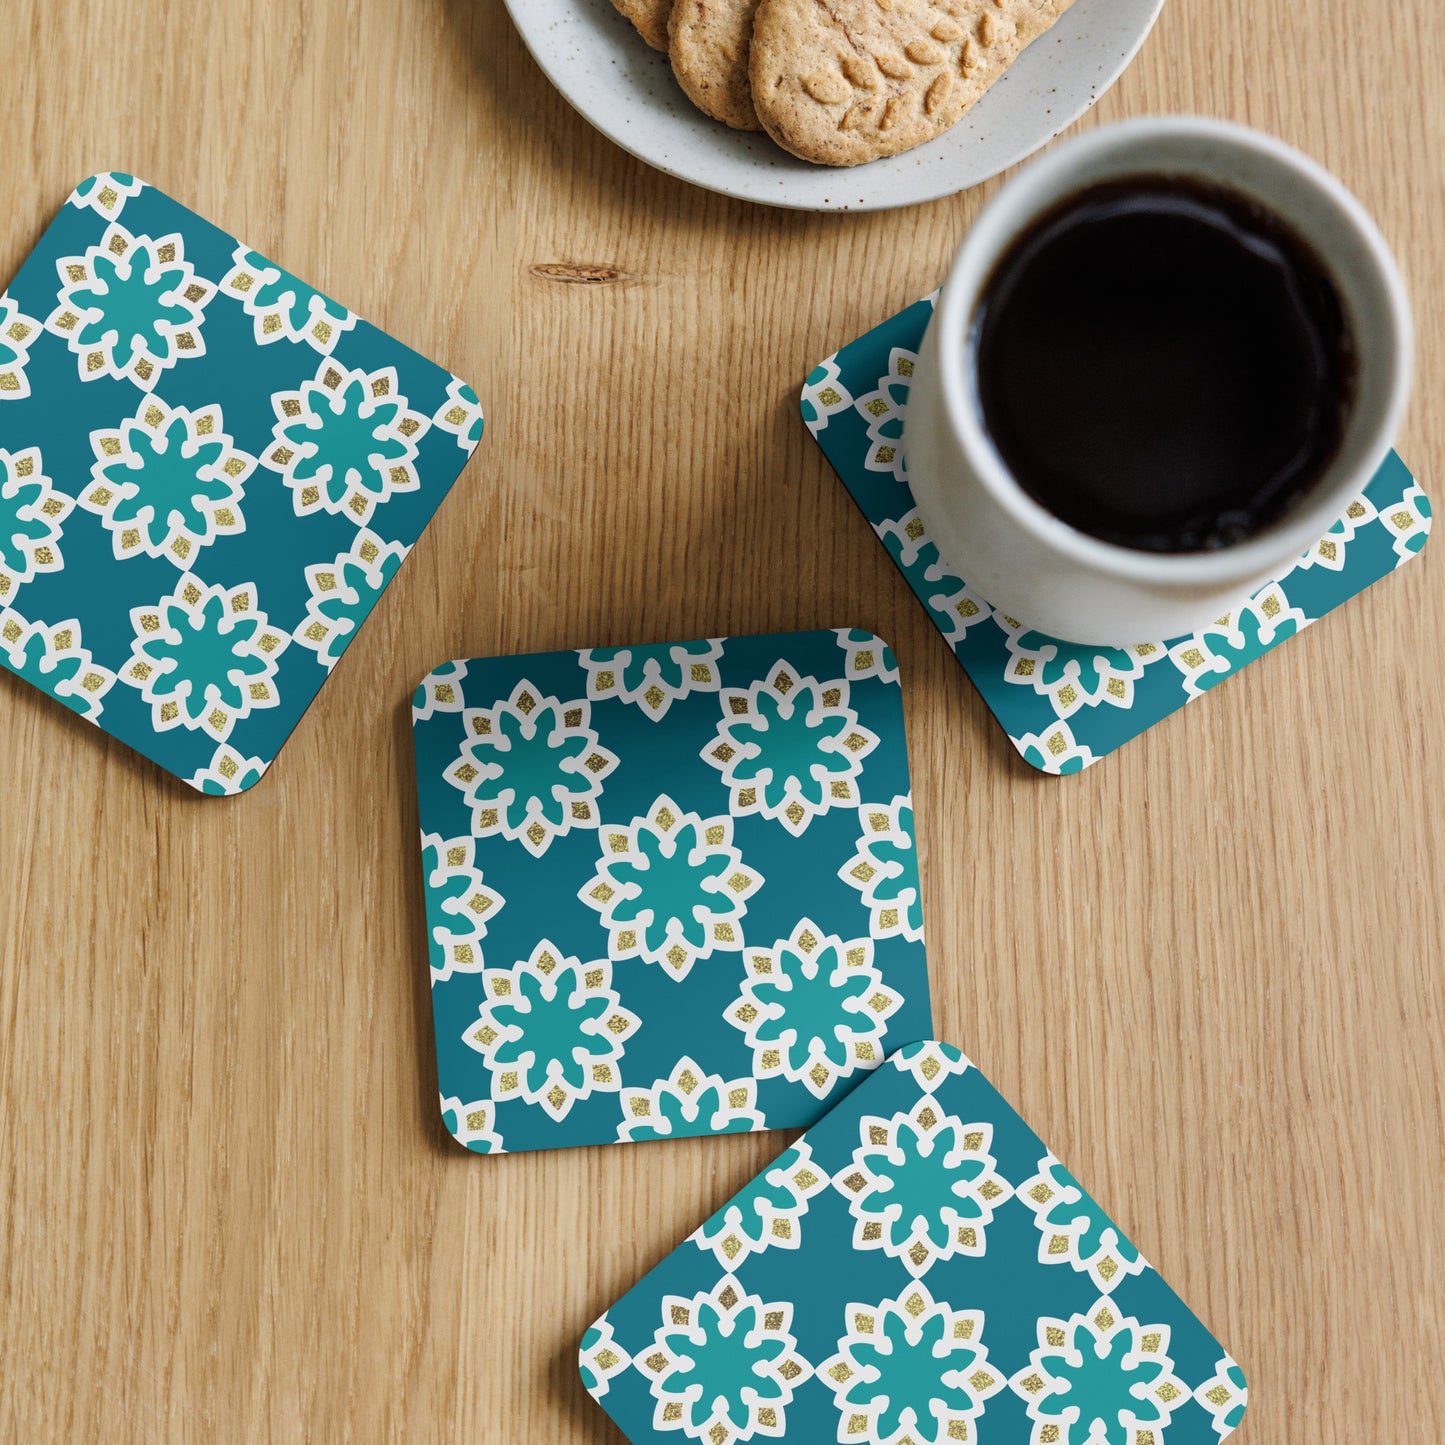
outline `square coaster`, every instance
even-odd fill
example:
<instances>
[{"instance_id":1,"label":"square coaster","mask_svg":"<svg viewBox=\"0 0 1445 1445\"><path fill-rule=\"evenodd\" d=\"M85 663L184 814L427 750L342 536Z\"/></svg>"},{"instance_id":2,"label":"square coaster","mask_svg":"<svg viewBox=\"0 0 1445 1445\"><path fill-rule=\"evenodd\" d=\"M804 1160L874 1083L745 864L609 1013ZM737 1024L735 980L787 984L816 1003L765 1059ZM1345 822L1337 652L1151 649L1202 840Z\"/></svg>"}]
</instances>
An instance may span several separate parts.
<instances>
[{"instance_id":1,"label":"square coaster","mask_svg":"<svg viewBox=\"0 0 1445 1445\"><path fill-rule=\"evenodd\" d=\"M947 567L928 537L909 486L904 436L909 390L920 346L933 311L936 292L842 349L813 369L802 391L801 412L810 431L994 715L1026 762L1048 774L1074 774L1111 752L1418 555L1430 534L1431 503L1393 452L1363 492L1319 541L1283 574L1191 637L1146 640L1122 649L1061 642L994 608Z\"/></svg>"},{"instance_id":2,"label":"square coaster","mask_svg":"<svg viewBox=\"0 0 1445 1445\"><path fill-rule=\"evenodd\" d=\"M413 712L441 1108L447 1127L463 1146L485 1153L806 1126L880 1063L897 1042L927 1030L931 1018L901 696L892 652L873 635L846 629L447 662L419 686Z\"/></svg>"},{"instance_id":3,"label":"square coaster","mask_svg":"<svg viewBox=\"0 0 1445 1445\"><path fill-rule=\"evenodd\" d=\"M483 424L477 397L465 384L152 187L111 172L83 180L45 232L0 302L0 663L204 794L239 793L260 780L475 449Z\"/></svg>"},{"instance_id":4,"label":"square coaster","mask_svg":"<svg viewBox=\"0 0 1445 1445\"><path fill-rule=\"evenodd\" d=\"M1241 1369L1036 1135L961 1053L945 1044L923 1042L906 1045L607 1311L582 1338L579 1367L586 1387L634 1444L693 1439L716 1445L759 1438L866 1445L1024 1445L1212 1445L1240 1425L1248 1389Z\"/></svg>"}]
</instances>

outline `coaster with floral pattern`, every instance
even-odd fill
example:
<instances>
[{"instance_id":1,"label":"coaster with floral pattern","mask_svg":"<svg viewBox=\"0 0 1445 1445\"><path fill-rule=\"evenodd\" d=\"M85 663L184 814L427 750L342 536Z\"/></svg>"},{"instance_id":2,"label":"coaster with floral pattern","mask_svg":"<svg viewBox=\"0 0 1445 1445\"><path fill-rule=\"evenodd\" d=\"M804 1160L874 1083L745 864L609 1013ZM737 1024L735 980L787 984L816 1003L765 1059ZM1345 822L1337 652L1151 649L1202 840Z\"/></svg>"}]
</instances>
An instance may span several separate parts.
<instances>
[{"instance_id":1,"label":"coaster with floral pattern","mask_svg":"<svg viewBox=\"0 0 1445 1445\"><path fill-rule=\"evenodd\" d=\"M1430 532L1431 503L1396 454L1392 453L1369 484L1318 542L1275 580L1190 637L1144 640L1120 649L1061 642L992 607L941 559L920 518L909 484L904 439L910 384L936 296L929 296L847 346L814 368L803 388L801 406L806 425L1014 745L1029 764L1048 774L1075 774L1163 719L1419 554Z\"/></svg>"},{"instance_id":2,"label":"coaster with floral pattern","mask_svg":"<svg viewBox=\"0 0 1445 1445\"><path fill-rule=\"evenodd\" d=\"M420 684L413 709L434 1017L442 1116L459 1143L482 1153L806 1126L880 1063L897 1041L926 1032L931 1018L900 688L891 651L873 635L847 629L447 662Z\"/></svg>"},{"instance_id":3,"label":"coaster with floral pattern","mask_svg":"<svg viewBox=\"0 0 1445 1445\"><path fill-rule=\"evenodd\" d=\"M127 175L108 172L80 183L0 299L0 664L206 794L239 793L259 780L325 681L476 447L483 421L476 396L465 384L160 192Z\"/></svg>"},{"instance_id":4,"label":"coaster with floral pattern","mask_svg":"<svg viewBox=\"0 0 1445 1445\"><path fill-rule=\"evenodd\" d=\"M582 1337L579 1366L586 1387L635 1445L693 1440L719 1445L756 1439L910 1445L1213 1445L1240 1425L1249 1395L1239 1367L1072 1175L961 1052L942 1043L908 1043L607 1311Z\"/></svg>"}]
</instances>

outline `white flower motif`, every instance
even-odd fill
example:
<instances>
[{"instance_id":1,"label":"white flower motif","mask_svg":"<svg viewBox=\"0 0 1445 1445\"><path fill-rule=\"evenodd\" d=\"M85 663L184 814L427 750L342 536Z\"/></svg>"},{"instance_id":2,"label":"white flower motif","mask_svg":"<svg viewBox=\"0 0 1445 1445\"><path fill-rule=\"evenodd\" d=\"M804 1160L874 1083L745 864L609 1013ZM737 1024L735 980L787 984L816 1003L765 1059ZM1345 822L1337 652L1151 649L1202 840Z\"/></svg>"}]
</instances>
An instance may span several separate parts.
<instances>
[{"instance_id":1,"label":"white flower motif","mask_svg":"<svg viewBox=\"0 0 1445 1445\"><path fill-rule=\"evenodd\" d=\"M747 910L746 901L763 885L763 876L745 865L733 841L733 820L725 816L702 818L661 795L645 817L635 818L629 826L606 826L596 873L578 892L583 903L599 912L609 932L610 954L614 959L636 957L662 965L672 979L685 979L697 959L743 948L741 921Z\"/></svg>"},{"instance_id":2,"label":"white flower motif","mask_svg":"<svg viewBox=\"0 0 1445 1445\"><path fill-rule=\"evenodd\" d=\"M449 979L456 972L478 972L485 963L480 948L490 922L506 903L501 894L484 885L481 871L475 865L475 841L467 835L445 840L439 834L422 832L422 851L429 923L431 980L434 985Z\"/></svg>"},{"instance_id":3,"label":"white flower motif","mask_svg":"<svg viewBox=\"0 0 1445 1445\"><path fill-rule=\"evenodd\" d=\"M575 1103L598 1093L617 1093L621 1082L616 1063L623 1055L625 1042L640 1026L640 1019L622 1006L612 985L611 962L605 959L586 963L564 956L544 938L529 957L508 969L483 969L484 998L480 1020L469 1026L462 1040L482 1055L493 1079L493 1095L500 1100L516 1098L541 1106L555 1122L565 1118Z\"/></svg>"},{"instance_id":4,"label":"white flower motif","mask_svg":"<svg viewBox=\"0 0 1445 1445\"><path fill-rule=\"evenodd\" d=\"M1380 508L1380 520L1392 538L1395 552L1403 563L1422 550L1428 540L1432 523L1432 508L1428 497L1421 487L1412 483L1397 503Z\"/></svg>"},{"instance_id":5,"label":"white flower motif","mask_svg":"<svg viewBox=\"0 0 1445 1445\"><path fill-rule=\"evenodd\" d=\"M1164 1445L1171 1414L1190 1399L1188 1387L1174 1373L1174 1362L1169 1358L1170 1326L1145 1323L1116 1311L1107 1299L1100 1299L1088 1315L1076 1314L1067 1320L1042 1316L1037 1323L1038 1344L1027 1365L1010 1380L1011 1388L1026 1402L1028 1417L1034 1422L1029 1445L1110 1445L1151 1440Z\"/></svg>"},{"instance_id":6,"label":"white flower motif","mask_svg":"<svg viewBox=\"0 0 1445 1445\"><path fill-rule=\"evenodd\" d=\"M796 925L791 938L778 940L771 950L749 950L742 994L729 1005L724 1016L744 1033L754 1053L754 1070L759 1078L780 1077L803 1084L816 1098L825 1099L840 1079L877 1066L887 1052L882 1047L888 1019L901 1006L902 998L883 982L882 972L874 965L871 939L844 940L824 933L806 918Z\"/></svg>"},{"instance_id":7,"label":"white flower motif","mask_svg":"<svg viewBox=\"0 0 1445 1445\"><path fill-rule=\"evenodd\" d=\"M657 1080L648 1088L624 1088L621 1092L623 1119L618 1128L618 1139L623 1142L756 1131L766 1127L763 1115L757 1110L756 1081L750 1078L725 1080L718 1074L705 1073L693 1059L683 1055L666 1078Z\"/></svg>"},{"instance_id":8,"label":"white flower motif","mask_svg":"<svg viewBox=\"0 0 1445 1445\"><path fill-rule=\"evenodd\" d=\"M219 284L220 293L240 301L246 314L254 319L253 336L258 347L284 341L306 344L321 355L330 355L341 335L355 327L357 319L353 313L256 252L238 244L233 254L233 265Z\"/></svg>"},{"instance_id":9,"label":"white flower motif","mask_svg":"<svg viewBox=\"0 0 1445 1445\"><path fill-rule=\"evenodd\" d=\"M306 615L293 633L298 644L313 651L329 673L407 557L409 548L398 542L388 542L364 527L348 550L338 554L331 562L309 565L305 570L309 596Z\"/></svg>"},{"instance_id":10,"label":"white flower motif","mask_svg":"<svg viewBox=\"0 0 1445 1445\"><path fill-rule=\"evenodd\" d=\"M503 1139L495 1127L495 1107L488 1099L465 1104L457 1097L439 1096L443 1125L457 1142L472 1152L487 1154L500 1154L506 1152Z\"/></svg>"},{"instance_id":11,"label":"white flower motif","mask_svg":"<svg viewBox=\"0 0 1445 1445\"><path fill-rule=\"evenodd\" d=\"M200 278L184 256L184 239L178 233L156 238L133 234L113 221L98 243L79 256L64 256L57 261L61 284L57 305L44 327L65 341L75 355L82 382L105 377L130 381L146 392L155 387L161 373L184 359L196 359L205 353L202 313L214 295L214 286Z\"/></svg>"},{"instance_id":12,"label":"white flower motif","mask_svg":"<svg viewBox=\"0 0 1445 1445\"><path fill-rule=\"evenodd\" d=\"M987 1231L996 1208L1012 1196L1013 1188L1000 1177L991 1149L994 1126L988 1122L967 1122L940 1109L930 1095L923 1095L908 1113L895 1113L890 1119L866 1114L860 1121L861 1145L854 1151L851 1167L834 1175L834 1186L849 1199L849 1210L855 1220L853 1248L880 1251L897 1260L917 1279L936 1264L959 1255L981 1257L986 1253Z\"/></svg>"},{"instance_id":13,"label":"white flower motif","mask_svg":"<svg viewBox=\"0 0 1445 1445\"><path fill-rule=\"evenodd\" d=\"M756 813L779 822L789 833L800 837L814 818L840 806L856 806L859 801L854 781L863 770L863 761L878 745L879 737L862 725L850 703L846 679L821 683L781 660L769 670L770 675L743 690L722 689L723 716L714 739L702 748L702 758L720 771L730 791L730 809L735 817Z\"/></svg>"},{"instance_id":14,"label":"white flower motif","mask_svg":"<svg viewBox=\"0 0 1445 1445\"><path fill-rule=\"evenodd\" d=\"M299 390L274 393L272 401L278 419L274 428L275 445L263 460L265 465L281 474L299 517L321 512L345 516L359 526L370 522L376 510L397 493L415 491L421 483L414 463L419 451L415 440L431 425L428 419L409 410L407 397L400 393L395 366L371 372L349 369L323 358L313 380L303 382Z\"/></svg>"},{"instance_id":15,"label":"white flower motif","mask_svg":"<svg viewBox=\"0 0 1445 1445\"><path fill-rule=\"evenodd\" d=\"M579 1370L585 1386L594 1399L601 1400L609 1391L612 1378L627 1368L632 1362L631 1357L616 1340L609 1319L605 1314L584 1333L579 1349Z\"/></svg>"},{"instance_id":16,"label":"white flower motif","mask_svg":"<svg viewBox=\"0 0 1445 1445\"><path fill-rule=\"evenodd\" d=\"M1017 750L1027 763L1046 774L1055 775L1068 775L1080 772L1097 760L1088 746L1077 742L1068 724L1061 721L1043 733L1028 733L1011 738Z\"/></svg>"},{"instance_id":17,"label":"white flower motif","mask_svg":"<svg viewBox=\"0 0 1445 1445\"><path fill-rule=\"evenodd\" d=\"M41 323L20 312L17 304L6 295L0 297L0 402L22 399L30 395L30 385L26 369L29 359L29 349L41 327Z\"/></svg>"},{"instance_id":18,"label":"white flower motif","mask_svg":"<svg viewBox=\"0 0 1445 1445\"><path fill-rule=\"evenodd\" d=\"M970 1439L970 1424L983 1414L986 1401L1005 1387L1006 1381L988 1362L988 1349L982 1342L985 1320L982 1310L954 1309L946 1301L937 1303L925 1285L915 1282L895 1298L875 1303L851 1303L845 1306L845 1334L838 1342L838 1353L817 1365L818 1378L830 1380L839 1419L837 1439L867 1445L949 1445L950 1441Z\"/></svg>"},{"instance_id":19,"label":"white flower motif","mask_svg":"<svg viewBox=\"0 0 1445 1445\"><path fill-rule=\"evenodd\" d=\"M866 423L869 447L863 463L868 470L886 472L898 482L906 485L908 480L903 441L908 411L908 397L918 358L917 353L895 346L890 352L888 371L880 378L876 389L857 398L854 405Z\"/></svg>"},{"instance_id":20,"label":"white flower motif","mask_svg":"<svg viewBox=\"0 0 1445 1445\"><path fill-rule=\"evenodd\" d=\"M1243 1370L1230 1356L1226 1355L1217 1362L1215 1375L1198 1387L1193 1396L1196 1402L1210 1414L1213 1426L1218 1436L1222 1438L1232 1433L1242 1422L1248 1406L1249 1390Z\"/></svg>"},{"instance_id":21,"label":"white flower motif","mask_svg":"<svg viewBox=\"0 0 1445 1445\"><path fill-rule=\"evenodd\" d=\"M865 804L858 809L861 831L855 854L838 870L841 881L859 891L870 912L870 935L876 939L899 936L918 943L924 939L918 864L911 795L903 795L886 805Z\"/></svg>"},{"instance_id":22,"label":"white flower motif","mask_svg":"<svg viewBox=\"0 0 1445 1445\"><path fill-rule=\"evenodd\" d=\"M787 1413L795 1392L813 1373L792 1335L793 1304L785 1301L772 1302L745 1291L737 1279L727 1274L709 1291L690 1297L667 1295L661 1301L662 1324L656 1331L651 1351L634 1363L651 1377L650 1390L657 1402L652 1425L659 1431L680 1431L692 1439L727 1442L746 1441L758 1436L782 1438L787 1430Z\"/></svg>"},{"instance_id":23,"label":"white flower motif","mask_svg":"<svg viewBox=\"0 0 1445 1445\"><path fill-rule=\"evenodd\" d=\"M994 617L1003 633L1008 656L1003 668L1006 682L1027 687L1049 701L1058 717L1067 718L1082 708L1105 704L1128 710L1133 706L1135 685L1148 667L1169 655L1165 642L1141 642L1123 647L1106 647L1066 642L1027 627L995 609Z\"/></svg>"},{"instance_id":24,"label":"white flower motif","mask_svg":"<svg viewBox=\"0 0 1445 1445\"><path fill-rule=\"evenodd\" d=\"M0 605L13 599L14 591L40 574L56 572L63 568L60 541L63 523L75 504L72 498L54 490L51 480L44 473L40 450L34 447L14 453L0 449Z\"/></svg>"},{"instance_id":25,"label":"white flower motif","mask_svg":"<svg viewBox=\"0 0 1445 1445\"><path fill-rule=\"evenodd\" d=\"M0 613L0 661L28 682L94 724L103 710L102 700L115 682L115 674L94 661L91 652L83 644L80 623L72 618L56 624L29 621L10 607Z\"/></svg>"},{"instance_id":26,"label":"white flower motif","mask_svg":"<svg viewBox=\"0 0 1445 1445\"><path fill-rule=\"evenodd\" d=\"M811 434L816 438L827 426L832 416L849 408L854 400L841 380L836 354L822 361L808 376L803 387L800 402L803 418Z\"/></svg>"},{"instance_id":27,"label":"white flower motif","mask_svg":"<svg viewBox=\"0 0 1445 1445\"><path fill-rule=\"evenodd\" d=\"M577 828L595 829L600 825L596 800L602 792L602 781L617 765L617 756L599 745L597 732L590 726L590 705L584 700L561 702L522 679L509 697L488 708L465 708L462 714L467 735L460 754L446 770L446 779L463 792L473 812L473 831L479 838L497 835L520 842L533 856L542 856L554 840Z\"/></svg>"},{"instance_id":28,"label":"white flower motif","mask_svg":"<svg viewBox=\"0 0 1445 1445\"><path fill-rule=\"evenodd\" d=\"M225 429L219 402L193 410L169 406L153 394L141 398L135 416L91 433L90 442L97 459L92 466L92 487L80 499L80 506L100 517L111 538L114 555L121 560L141 555L167 560L184 569L195 550L246 530L241 508L244 484L256 464L255 458L236 447Z\"/></svg>"},{"instance_id":29,"label":"white flower motif","mask_svg":"<svg viewBox=\"0 0 1445 1445\"><path fill-rule=\"evenodd\" d=\"M247 757L223 743L216 750L208 766L197 770L188 781L191 786L206 795L219 796L236 796L254 786L269 768L269 762L257 756Z\"/></svg>"},{"instance_id":30,"label":"white flower motif","mask_svg":"<svg viewBox=\"0 0 1445 1445\"><path fill-rule=\"evenodd\" d=\"M875 524L875 532L915 592L926 605L935 624L951 647L960 647L972 627L992 619L993 612L986 600L974 591L943 562L916 509L911 509L900 517Z\"/></svg>"},{"instance_id":31,"label":"white flower motif","mask_svg":"<svg viewBox=\"0 0 1445 1445\"><path fill-rule=\"evenodd\" d=\"M453 433L459 447L469 454L475 450L483 434L484 420L481 404L474 390L459 378L453 377L447 387L446 399L432 419L437 428Z\"/></svg>"},{"instance_id":32,"label":"white flower motif","mask_svg":"<svg viewBox=\"0 0 1445 1445\"><path fill-rule=\"evenodd\" d=\"M278 659L290 638L270 629L266 613L258 608L257 588L251 582L232 588L206 584L188 572L181 577L173 593L152 605L132 609L130 616L135 635L131 661L120 675L152 705L152 725L159 733L178 727L206 732L220 743L228 738L235 724L257 710L277 707L279 699L274 683Z\"/></svg>"},{"instance_id":33,"label":"white flower motif","mask_svg":"<svg viewBox=\"0 0 1445 1445\"><path fill-rule=\"evenodd\" d=\"M888 1062L897 1071L911 1074L922 1091L933 1093L947 1078L964 1075L972 1066L967 1057L957 1048L931 1040L925 1040L904 1045L890 1055Z\"/></svg>"},{"instance_id":34,"label":"white flower motif","mask_svg":"<svg viewBox=\"0 0 1445 1445\"><path fill-rule=\"evenodd\" d=\"M1295 565L1299 571L1317 567L1337 572L1343 571L1348 544L1362 527L1377 519L1378 511L1367 495L1362 494L1351 501L1343 513L1320 539L1307 549Z\"/></svg>"},{"instance_id":35,"label":"white flower motif","mask_svg":"<svg viewBox=\"0 0 1445 1445\"><path fill-rule=\"evenodd\" d=\"M831 1179L815 1160L806 1138L782 1154L775 1163L695 1231L689 1240L702 1250L711 1251L723 1269L737 1268L752 1255L772 1248L799 1250L803 1236L803 1220L812 1197L826 1189Z\"/></svg>"},{"instance_id":36,"label":"white flower motif","mask_svg":"<svg viewBox=\"0 0 1445 1445\"><path fill-rule=\"evenodd\" d=\"M466 660L453 660L442 664L431 672L418 686L413 698L412 709L413 722L430 719L434 714L460 712L465 704L463 686L468 670Z\"/></svg>"},{"instance_id":37,"label":"white flower motif","mask_svg":"<svg viewBox=\"0 0 1445 1445\"><path fill-rule=\"evenodd\" d=\"M716 664L723 651L723 639L703 639L695 641L646 646L592 648L579 653L579 661L588 675L587 696L592 699L616 698L638 707L649 719L660 722L674 702L698 692L717 692L721 681Z\"/></svg>"},{"instance_id":38,"label":"white flower motif","mask_svg":"<svg viewBox=\"0 0 1445 1445\"><path fill-rule=\"evenodd\" d=\"M1183 676L1184 689L1190 698L1198 697L1285 639L1305 629L1311 620L1297 607L1291 605L1282 585L1272 582L1235 610L1173 645L1168 654Z\"/></svg>"},{"instance_id":39,"label":"white flower motif","mask_svg":"<svg viewBox=\"0 0 1445 1445\"><path fill-rule=\"evenodd\" d=\"M888 644L871 632L859 629L833 629L846 658L844 672L850 682L875 677L886 683L897 683L899 675L897 662Z\"/></svg>"},{"instance_id":40,"label":"white flower motif","mask_svg":"<svg viewBox=\"0 0 1445 1445\"><path fill-rule=\"evenodd\" d=\"M130 175L117 172L102 172L88 177L80 183L68 198L68 203L80 209L88 208L110 222L120 215L128 198L140 193L144 186L142 182Z\"/></svg>"},{"instance_id":41,"label":"white flower motif","mask_svg":"<svg viewBox=\"0 0 1445 1445\"><path fill-rule=\"evenodd\" d=\"M1068 1265L1077 1273L1088 1273L1099 1291L1108 1295L1124 1278L1141 1273L1148 1266L1142 1255L1084 1191L1069 1171L1050 1153L1040 1160L1038 1173L1018 1186L1017 1198L1034 1212L1040 1235L1038 1259L1044 1265Z\"/></svg>"}]
</instances>

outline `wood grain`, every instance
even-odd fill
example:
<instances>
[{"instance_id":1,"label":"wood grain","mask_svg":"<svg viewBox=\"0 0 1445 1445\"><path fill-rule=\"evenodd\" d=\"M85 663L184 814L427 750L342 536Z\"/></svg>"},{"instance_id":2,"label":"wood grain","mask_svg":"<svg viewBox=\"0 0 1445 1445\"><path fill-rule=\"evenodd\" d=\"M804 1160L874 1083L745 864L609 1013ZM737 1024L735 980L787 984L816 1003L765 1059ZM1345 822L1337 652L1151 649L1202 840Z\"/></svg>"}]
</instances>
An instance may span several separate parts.
<instances>
[{"instance_id":1,"label":"wood grain","mask_svg":"<svg viewBox=\"0 0 1445 1445\"><path fill-rule=\"evenodd\" d=\"M1442 783L1445 559L1426 558L1079 779L1043 781L1023 768L797 422L795 393L811 362L932 287L992 186L899 215L800 217L724 201L648 170L593 133L544 82L494 0L194 4L11 0L0 9L7 194L0 272L11 274L74 181L103 166L140 173L477 384L490 420L479 454L265 784L235 803L204 801L8 677L0 677L6 776L0 795L0 1438L22 1441L447 1439L600 1445L620 1438L580 1390L572 1355L582 1327L784 1143L774 1136L479 1160L450 1146L437 1121L406 700L418 676L445 657L855 623L892 638L904 671L939 1031L967 1049L1251 1371L1250 1442L1404 1440L1444 1415L1445 1270L1437 1184L1442 1153ZM1255 123L1309 149L1361 194L1400 251L1419 308L1421 377L1401 449L1427 483L1445 478L1445 269L1440 263L1445 147L1445 14L1433 0L1173 0L1140 59L1086 122L1190 109Z\"/></svg>"}]
</instances>

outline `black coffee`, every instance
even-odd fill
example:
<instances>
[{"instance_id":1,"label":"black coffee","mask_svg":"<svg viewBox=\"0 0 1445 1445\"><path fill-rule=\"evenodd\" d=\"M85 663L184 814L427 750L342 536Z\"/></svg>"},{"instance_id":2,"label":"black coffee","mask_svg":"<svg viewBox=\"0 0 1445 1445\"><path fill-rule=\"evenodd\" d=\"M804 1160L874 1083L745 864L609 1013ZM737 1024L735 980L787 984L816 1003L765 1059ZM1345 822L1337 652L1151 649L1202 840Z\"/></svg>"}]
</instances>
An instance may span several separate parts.
<instances>
[{"instance_id":1,"label":"black coffee","mask_svg":"<svg viewBox=\"0 0 1445 1445\"><path fill-rule=\"evenodd\" d=\"M1217 549L1244 540L1287 512L1319 480L1338 452L1356 391L1356 356L1337 291L1314 249L1279 218L1233 191L1163 176L1134 178L1086 189L1035 222L998 263L984 290L970 341L981 415L993 443L1019 484L1049 511L1088 534L1132 548L1165 553Z\"/></svg>"}]
</instances>

